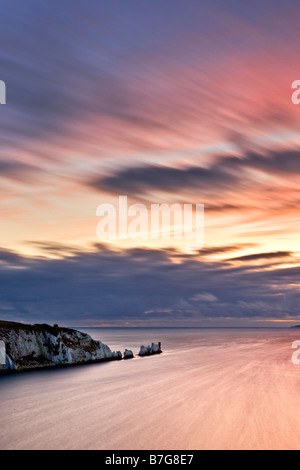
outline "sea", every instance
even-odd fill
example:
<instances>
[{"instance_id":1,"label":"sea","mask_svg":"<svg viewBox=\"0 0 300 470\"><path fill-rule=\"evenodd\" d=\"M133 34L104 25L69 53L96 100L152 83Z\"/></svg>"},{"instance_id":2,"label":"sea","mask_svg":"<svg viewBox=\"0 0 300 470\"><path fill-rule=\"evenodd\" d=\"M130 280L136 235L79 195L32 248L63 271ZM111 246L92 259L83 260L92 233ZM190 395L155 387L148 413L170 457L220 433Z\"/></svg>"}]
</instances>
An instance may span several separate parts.
<instances>
[{"instance_id":1,"label":"sea","mask_svg":"<svg viewBox=\"0 0 300 470\"><path fill-rule=\"evenodd\" d=\"M51 450L176 450L233 449L300 449L300 364L292 361L292 343L300 338L300 329L292 328L77 328L110 346L112 350L132 349L136 357L132 359L47 370L30 371L0 377L0 449ZM163 354L141 358L137 356L140 346L158 342L162 343Z\"/></svg>"}]
</instances>

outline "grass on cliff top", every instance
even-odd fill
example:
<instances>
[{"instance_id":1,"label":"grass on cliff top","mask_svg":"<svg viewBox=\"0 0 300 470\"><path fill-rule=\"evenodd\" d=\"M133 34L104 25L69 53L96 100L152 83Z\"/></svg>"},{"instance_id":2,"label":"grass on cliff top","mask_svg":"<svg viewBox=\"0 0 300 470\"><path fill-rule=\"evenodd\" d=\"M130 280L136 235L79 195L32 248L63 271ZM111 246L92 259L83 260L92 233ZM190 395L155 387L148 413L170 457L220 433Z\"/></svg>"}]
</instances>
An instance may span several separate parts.
<instances>
[{"instance_id":1,"label":"grass on cliff top","mask_svg":"<svg viewBox=\"0 0 300 470\"><path fill-rule=\"evenodd\" d=\"M48 331L52 333L53 334L57 333L60 331L70 332L74 331L74 329L63 327L59 327L57 328L53 326L46 324L28 324L16 322L8 321L4 321L0 320L0 328L13 329L17 330L21 329L23 330L40 332L43 331Z\"/></svg>"}]
</instances>

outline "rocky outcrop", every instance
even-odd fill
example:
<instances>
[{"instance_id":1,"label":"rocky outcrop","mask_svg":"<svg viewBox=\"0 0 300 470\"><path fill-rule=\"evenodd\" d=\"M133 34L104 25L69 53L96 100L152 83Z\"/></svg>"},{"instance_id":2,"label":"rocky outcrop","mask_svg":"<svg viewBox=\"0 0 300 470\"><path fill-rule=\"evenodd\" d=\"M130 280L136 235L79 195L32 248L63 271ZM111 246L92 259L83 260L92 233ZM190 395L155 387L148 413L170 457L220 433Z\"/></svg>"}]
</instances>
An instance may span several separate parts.
<instances>
[{"instance_id":1,"label":"rocky outcrop","mask_svg":"<svg viewBox=\"0 0 300 470\"><path fill-rule=\"evenodd\" d=\"M0 321L0 339L5 343L5 360L1 360L6 363L0 365L0 370L4 371L13 370L20 370L36 368L104 361L111 360L122 359L122 352L112 352L108 346L99 341L93 340L88 334L68 328L54 327L44 324L29 325L11 322L4 322Z\"/></svg>"},{"instance_id":2,"label":"rocky outcrop","mask_svg":"<svg viewBox=\"0 0 300 470\"><path fill-rule=\"evenodd\" d=\"M106 361L128 359L133 358L134 354L131 350L125 349L124 355L119 351L114 352L106 345L99 341L94 340L87 334L77 330L44 324L37 324L31 325L20 323L0 321L0 372L16 371L29 369L64 366L69 365ZM147 356L161 353L161 343L155 344L153 342L151 346L141 346L139 356Z\"/></svg>"},{"instance_id":3,"label":"rocky outcrop","mask_svg":"<svg viewBox=\"0 0 300 470\"><path fill-rule=\"evenodd\" d=\"M161 347L161 343L156 343L158 344L152 343L151 346L144 346L142 345L139 352L139 356L147 356L155 354L159 354L162 352Z\"/></svg>"},{"instance_id":4,"label":"rocky outcrop","mask_svg":"<svg viewBox=\"0 0 300 470\"><path fill-rule=\"evenodd\" d=\"M133 352L131 350L125 349L124 354L124 359L129 359L134 357Z\"/></svg>"},{"instance_id":5,"label":"rocky outcrop","mask_svg":"<svg viewBox=\"0 0 300 470\"><path fill-rule=\"evenodd\" d=\"M112 358L116 360L121 360L122 358L122 353L119 351L114 352L112 354Z\"/></svg>"}]
</instances>

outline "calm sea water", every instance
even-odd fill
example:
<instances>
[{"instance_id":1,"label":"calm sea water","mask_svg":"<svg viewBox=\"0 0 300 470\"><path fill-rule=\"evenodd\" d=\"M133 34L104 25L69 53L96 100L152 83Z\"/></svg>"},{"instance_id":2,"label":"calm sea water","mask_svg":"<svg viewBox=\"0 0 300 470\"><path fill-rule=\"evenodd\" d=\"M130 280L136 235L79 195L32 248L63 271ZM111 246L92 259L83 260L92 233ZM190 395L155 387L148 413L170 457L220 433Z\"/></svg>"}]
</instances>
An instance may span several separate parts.
<instances>
[{"instance_id":1,"label":"calm sea water","mask_svg":"<svg viewBox=\"0 0 300 470\"><path fill-rule=\"evenodd\" d=\"M10 376L0 377L0 449L104 449L108 450L137 449L157 450L204 449L300 449L300 366L291 362L291 343L300 338L300 330L294 329L106 329L99 328L81 329L96 339L100 339L114 350L128 348L137 353L141 344L161 341L164 353L157 356L45 371L33 371Z\"/></svg>"}]
</instances>

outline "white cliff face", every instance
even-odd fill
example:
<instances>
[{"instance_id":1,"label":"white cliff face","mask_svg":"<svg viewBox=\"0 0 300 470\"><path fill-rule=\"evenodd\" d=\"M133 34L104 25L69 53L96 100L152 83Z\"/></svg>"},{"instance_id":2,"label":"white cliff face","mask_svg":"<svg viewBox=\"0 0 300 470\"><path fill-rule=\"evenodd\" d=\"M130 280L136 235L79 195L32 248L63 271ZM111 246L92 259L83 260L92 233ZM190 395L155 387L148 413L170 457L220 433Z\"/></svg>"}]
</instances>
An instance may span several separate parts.
<instances>
[{"instance_id":1,"label":"white cliff face","mask_svg":"<svg viewBox=\"0 0 300 470\"><path fill-rule=\"evenodd\" d=\"M75 330L64 328L55 328L48 325L26 325L9 322L0 322L0 340L4 340L6 347L6 353L5 364L0 365L0 369L21 369L50 366L54 365L73 364L93 361L110 360L117 358L108 346L99 341L94 341L88 334Z\"/></svg>"},{"instance_id":2,"label":"white cliff face","mask_svg":"<svg viewBox=\"0 0 300 470\"><path fill-rule=\"evenodd\" d=\"M11 370L19 370L73 364L112 360L117 360L133 358L134 356L131 350L125 349L123 357L120 351L112 352L111 349L100 341L95 341L87 334L74 329L54 327L44 324L28 325L19 323L0 321L0 342L4 342L5 347L1 349L0 360L0 372ZM152 343L151 346L141 346L139 356L147 356L161 353L161 344Z\"/></svg>"}]
</instances>

